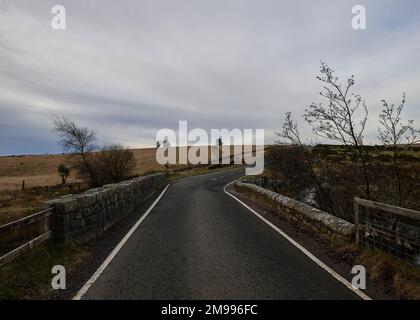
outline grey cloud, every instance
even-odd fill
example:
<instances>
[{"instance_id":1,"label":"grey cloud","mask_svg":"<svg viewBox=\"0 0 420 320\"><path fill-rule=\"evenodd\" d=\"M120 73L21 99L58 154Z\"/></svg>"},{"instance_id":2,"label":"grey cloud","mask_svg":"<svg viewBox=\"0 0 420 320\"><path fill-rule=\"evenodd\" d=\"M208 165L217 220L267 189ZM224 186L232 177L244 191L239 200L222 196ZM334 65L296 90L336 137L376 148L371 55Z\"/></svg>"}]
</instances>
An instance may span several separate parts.
<instances>
[{"instance_id":1,"label":"grey cloud","mask_svg":"<svg viewBox=\"0 0 420 320\"><path fill-rule=\"evenodd\" d=\"M341 77L355 73L358 91L365 97L372 113L367 134L373 142L376 134L376 116L380 109L380 99L385 98L397 102L404 90L408 96L407 115L418 122L420 117L418 81L420 74L420 66L417 61L420 50L420 4L417 0L391 1L367 0L358 2L367 6L368 30L359 32L350 29L351 11L354 1L311 0L270 1L237 0L227 1L182 0L166 1L96 1L61 0L67 11L67 31L55 31L50 28L51 10L56 1L0 0L0 154L60 151L51 132L51 115L64 114L83 124L97 129L101 140L128 143L131 147L153 145L156 131L163 127L176 128L179 120L188 120L190 128L266 128L267 142L274 140L273 132L280 126L283 114L291 109L298 117L311 102L319 100L320 85L315 79L321 59L333 65ZM309 136L310 130L306 127L301 130Z\"/></svg>"}]
</instances>

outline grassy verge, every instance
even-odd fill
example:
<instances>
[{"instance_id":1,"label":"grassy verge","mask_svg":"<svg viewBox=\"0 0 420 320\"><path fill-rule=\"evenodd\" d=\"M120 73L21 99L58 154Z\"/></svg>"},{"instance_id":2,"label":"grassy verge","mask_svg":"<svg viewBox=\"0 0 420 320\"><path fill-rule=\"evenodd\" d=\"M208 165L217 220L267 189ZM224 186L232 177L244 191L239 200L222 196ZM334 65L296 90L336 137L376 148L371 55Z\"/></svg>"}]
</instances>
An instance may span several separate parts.
<instances>
[{"instance_id":1,"label":"grassy verge","mask_svg":"<svg viewBox=\"0 0 420 320\"><path fill-rule=\"evenodd\" d=\"M366 269L367 276L371 284L380 288L386 293L397 299L412 300L420 300L420 269L396 259L378 250L359 249L356 245L350 244L335 248L333 255L345 261L351 265L363 265Z\"/></svg>"},{"instance_id":2,"label":"grassy verge","mask_svg":"<svg viewBox=\"0 0 420 320\"><path fill-rule=\"evenodd\" d=\"M5 265L0 267L0 300L11 299L44 299L52 296L55 293L51 286L51 282L53 275L50 271L54 265L61 265L65 266L67 274L71 273L74 269L88 254L86 250L71 244L54 244L48 242L26 252L15 260Z\"/></svg>"}]
</instances>

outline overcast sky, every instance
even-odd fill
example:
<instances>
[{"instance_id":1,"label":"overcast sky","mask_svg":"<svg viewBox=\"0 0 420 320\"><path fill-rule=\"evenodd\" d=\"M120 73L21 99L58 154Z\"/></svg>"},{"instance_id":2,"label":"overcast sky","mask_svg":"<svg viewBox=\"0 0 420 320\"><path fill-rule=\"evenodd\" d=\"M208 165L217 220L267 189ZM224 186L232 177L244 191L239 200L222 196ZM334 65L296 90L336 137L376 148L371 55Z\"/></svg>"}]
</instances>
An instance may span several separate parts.
<instances>
[{"instance_id":1,"label":"overcast sky","mask_svg":"<svg viewBox=\"0 0 420 320\"><path fill-rule=\"evenodd\" d=\"M321 0L262 1L252 0L216 0L84 1L80 0L40 1L0 0L0 155L61 152L52 128L51 116L64 115L83 125L97 129L101 144L119 142L131 147L154 146L157 129L178 127L178 120L188 120L189 128L265 128L267 144L274 140L273 132L280 127L284 113L289 110L294 112L301 125L305 125L300 116L313 101L320 101L319 92L321 85L315 78L322 60L334 67L341 78L354 74L356 78L355 91L365 98L370 114L367 136L371 142L375 142L377 119L383 97L398 104L403 91L407 93L406 117L420 122L420 2L416 0L393 1L389 0ZM363 3L367 10L367 30L357 32L351 28L352 6ZM66 7L67 30L51 29L51 9L56 3ZM305 127L301 130L310 138L310 130Z\"/></svg>"}]
</instances>

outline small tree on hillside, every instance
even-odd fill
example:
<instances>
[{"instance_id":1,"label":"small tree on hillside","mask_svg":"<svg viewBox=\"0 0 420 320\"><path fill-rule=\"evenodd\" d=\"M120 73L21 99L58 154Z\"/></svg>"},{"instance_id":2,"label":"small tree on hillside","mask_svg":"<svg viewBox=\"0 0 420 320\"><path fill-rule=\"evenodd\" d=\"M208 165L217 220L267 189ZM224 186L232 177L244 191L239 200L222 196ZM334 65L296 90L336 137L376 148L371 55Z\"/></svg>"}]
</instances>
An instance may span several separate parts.
<instances>
[{"instance_id":1,"label":"small tree on hillside","mask_svg":"<svg viewBox=\"0 0 420 320\"><path fill-rule=\"evenodd\" d=\"M354 76L349 77L345 84L340 83L338 77L335 76L334 70L321 61L321 75L316 78L323 83L323 90L319 94L326 99L328 104L325 106L321 103L312 103L309 108L305 112L304 118L312 127L315 134L321 137L336 141L345 145L353 146L358 160L361 166L364 183L363 190L367 198L370 198L371 188L368 165L369 163L369 156L368 149L364 147L363 139L363 135L368 116L367 108L360 95L349 92L355 83Z\"/></svg>"},{"instance_id":2,"label":"small tree on hillside","mask_svg":"<svg viewBox=\"0 0 420 320\"><path fill-rule=\"evenodd\" d=\"M62 164L60 164L57 169L60 176L62 180L62 182L61 182L63 185L66 184L67 178L68 178L70 174L70 170L65 166Z\"/></svg>"},{"instance_id":3,"label":"small tree on hillside","mask_svg":"<svg viewBox=\"0 0 420 320\"><path fill-rule=\"evenodd\" d=\"M403 143L407 148L407 146L420 142L418 135L420 132L419 130L414 129L414 121L410 120L405 123L402 122L401 116L406 100L406 96L404 92L401 103L397 106L388 104L385 100L382 100L383 105L383 109L379 117L379 138L383 145L392 148L393 156L393 168L396 184L396 192L399 206L402 206L403 196L403 189L402 184L401 169L399 164L399 160Z\"/></svg>"}]
</instances>

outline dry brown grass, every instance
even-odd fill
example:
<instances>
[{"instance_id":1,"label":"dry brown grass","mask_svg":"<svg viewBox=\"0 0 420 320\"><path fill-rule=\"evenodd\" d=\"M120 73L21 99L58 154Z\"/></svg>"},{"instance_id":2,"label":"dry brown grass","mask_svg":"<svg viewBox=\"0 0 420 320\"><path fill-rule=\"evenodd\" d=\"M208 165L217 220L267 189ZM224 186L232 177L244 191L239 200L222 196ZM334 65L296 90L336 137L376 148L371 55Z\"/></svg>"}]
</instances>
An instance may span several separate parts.
<instances>
[{"instance_id":1,"label":"dry brown grass","mask_svg":"<svg viewBox=\"0 0 420 320\"><path fill-rule=\"evenodd\" d=\"M420 272L418 267L412 266L404 262L398 260L378 250L373 251L365 249L359 249L355 244L348 244L334 248L332 251L334 256L346 261L352 265L362 265L366 268L368 277L370 282L379 287L391 296L397 299L420 300Z\"/></svg>"},{"instance_id":2,"label":"dry brown grass","mask_svg":"<svg viewBox=\"0 0 420 320\"><path fill-rule=\"evenodd\" d=\"M38 211L42 208L44 201L64 194L69 191L64 188L57 188L56 186L61 183L61 179L57 171L57 167L62 164L72 168L72 158L68 155L61 154L57 155L38 155L18 156L0 157L0 224L19 218ZM135 170L132 173L133 176L141 175L153 172L166 171L179 175L181 171L187 174L196 174L207 169L202 167L200 168L193 168L189 165L171 165L167 168L156 161L156 148L147 148L143 149L132 149L137 162ZM81 182L76 175L74 170L72 170L68 181L70 183ZM46 191L32 191L33 188L48 186L53 187ZM25 182L25 192L21 191L23 179ZM181 150L177 147L177 153Z\"/></svg>"},{"instance_id":3,"label":"dry brown grass","mask_svg":"<svg viewBox=\"0 0 420 320\"><path fill-rule=\"evenodd\" d=\"M57 168L61 163L71 168L71 158L67 155L39 155L35 156L22 156L0 157L0 191L9 190L20 190L22 185L22 181L25 180L25 186L29 188L41 186L50 186L59 184L61 179L57 172ZM137 161L137 165L134 174L139 175L149 171L160 171L164 168L155 161L155 147L148 149L132 149ZM68 182L77 182L79 181L72 170Z\"/></svg>"},{"instance_id":4,"label":"dry brown grass","mask_svg":"<svg viewBox=\"0 0 420 320\"><path fill-rule=\"evenodd\" d=\"M57 168L61 163L71 168L72 158L68 155L59 154L61 155L36 155L20 156L0 157L0 224L19 218L38 211L41 209L45 200L64 194L68 192L66 188L61 189L53 188L49 192L32 191L32 188L38 187L55 186L61 183L61 179L57 172ZM139 175L153 171L161 171L166 168L158 164L155 159L156 148L148 149L136 149L132 150L137 161L137 165L133 175ZM80 182L73 169L68 180L69 183ZM22 183L25 179L25 192L21 192Z\"/></svg>"},{"instance_id":5,"label":"dry brown grass","mask_svg":"<svg viewBox=\"0 0 420 320\"><path fill-rule=\"evenodd\" d=\"M71 168L71 156L61 154L59 155L37 155L0 157L0 191L9 190L21 190L22 182L25 179L25 186L29 188L41 186L52 186L60 183L61 179L57 172L57 168L61 163ZM137 162L133 175L141 175L149 172L158 171L164 171L165 167L156 162L156 148L146 148L144 149L132 149ZM79 181L72 170L68 182L79 182ZM171 170L175 170L181 168L185 168L187 165L170 165ZM179 152L179 147L176 152Z\"/></svg>"},{"instance_id":6,"label":"dry brown grass","mask_svg":"<svg viewBox=\"0 0 420 320\"><path fill-rule=\"evenodd\" d=\"M68 188L64 187L62 188L55 188L48 191L43 190L39 191L26 190L25 192L19 191L10 191L6 190L0 191L0 225L23 217L39 211L43 208L44 201L63 195L68 194ZM83 187L80 191L84 191Z\"/></svg>"}]
</instances>

